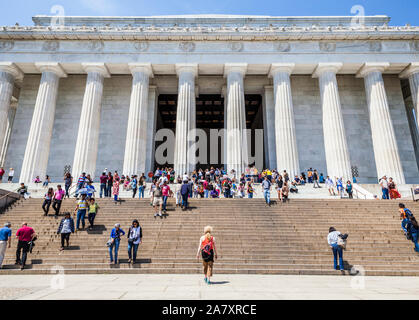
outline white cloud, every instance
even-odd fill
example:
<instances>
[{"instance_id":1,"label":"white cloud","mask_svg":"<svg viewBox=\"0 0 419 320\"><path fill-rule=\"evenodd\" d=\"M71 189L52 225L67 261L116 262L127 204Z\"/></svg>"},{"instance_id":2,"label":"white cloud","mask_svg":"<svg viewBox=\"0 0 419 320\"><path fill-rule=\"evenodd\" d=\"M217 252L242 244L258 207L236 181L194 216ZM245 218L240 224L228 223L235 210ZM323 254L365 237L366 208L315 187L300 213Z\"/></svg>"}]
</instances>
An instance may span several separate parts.
<instances>
[{"instance_id":1,"label":"white cloud","mask_svg":"<svg viewBox=\"0 0 419 320\"><path fill-rule=\"evenodd\" d=\"M81 4L81 5L95 13L105 15L116 15L116 11L118 10L117 0L80 0Z\"/></svg>"}]
</instances>

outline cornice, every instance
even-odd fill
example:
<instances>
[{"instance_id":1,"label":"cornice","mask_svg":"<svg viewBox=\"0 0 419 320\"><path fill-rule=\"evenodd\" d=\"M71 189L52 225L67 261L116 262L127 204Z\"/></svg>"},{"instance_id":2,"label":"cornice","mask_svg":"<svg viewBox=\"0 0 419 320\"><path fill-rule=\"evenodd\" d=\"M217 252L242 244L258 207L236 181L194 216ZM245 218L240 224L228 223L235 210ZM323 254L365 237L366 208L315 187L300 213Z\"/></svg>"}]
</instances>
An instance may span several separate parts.
<instances>
[{"instance_id":1,"label":"cornice","mask_svg":"<svg viewBox=\"0 0 419 320\"><path fill-rule=\"evenodd\" d=\"M160 40L173 41L192 40L197 41L220 40L356 40L419 40L419 27L407 26L402 27L384 26L367 26L361 27L339 26L315 26L307 27L291 26L287 27L271 26L212 26L190 26L182 27L174 25L172 26L121 27L95 26L65 26L61 27L41 26L26 27L22 26L0 27L0 39L5 40Z\"/></svg>"}]
</instances>

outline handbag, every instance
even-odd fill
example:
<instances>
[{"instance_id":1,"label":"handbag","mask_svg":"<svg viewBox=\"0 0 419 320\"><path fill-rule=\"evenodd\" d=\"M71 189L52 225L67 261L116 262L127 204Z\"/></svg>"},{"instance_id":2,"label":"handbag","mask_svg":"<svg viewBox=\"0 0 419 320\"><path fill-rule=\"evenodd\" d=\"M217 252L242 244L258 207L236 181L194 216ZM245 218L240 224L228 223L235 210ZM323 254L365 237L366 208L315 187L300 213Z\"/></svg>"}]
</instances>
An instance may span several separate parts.
<instances>
[{"instance_id":1,"label":"handbag","mask_svg":"<svg viewBox=\"0 0 419 320\"><path fill-rule=\"evenodd\" d=\"M106 243L107 248L108 247L111 247L113 244L113 239L110 238Z\"/></svg>"}]
</instances>

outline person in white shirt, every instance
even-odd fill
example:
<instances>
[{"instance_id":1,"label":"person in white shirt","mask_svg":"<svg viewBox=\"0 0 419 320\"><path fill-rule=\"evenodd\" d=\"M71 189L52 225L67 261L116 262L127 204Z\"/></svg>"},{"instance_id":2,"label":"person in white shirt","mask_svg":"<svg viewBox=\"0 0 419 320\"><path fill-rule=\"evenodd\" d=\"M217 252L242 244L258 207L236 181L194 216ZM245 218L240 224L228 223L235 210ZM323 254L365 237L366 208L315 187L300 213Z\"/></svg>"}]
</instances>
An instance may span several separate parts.
<instances>
[{"instance_id":1,"label":"person in white shirt","mask_svg":"<svg viewBox=\"0 0 419 320\"><path fill-rule=\"evenodd\" d=\"M8 176L8 183L12 183L14 175L14 173L15 173L13 168L10 168Z\"/></svg>"},{"instance_id":2,"label":"person in white shirt","mask_svg":"<svg viewBox=\"0 0 419 320\"><path fill-rule=\"evenodd\" d=\"M343 271L344 269L343 256L343 252L342 248L338 245L338 237L341 233L334 228L335 227L330 227L329 229L329 233L327 237L327 239L328 243L332 250L334 258L334 269ZM339 254L339 266L337 263L337 257Z\"/></svg>"},{"instance_id":3,"label":"person in white shirt","mask_svg":"<svg viewBox=\"0 0 419 320\"><path fill-rule=\"evenodd\" d=\"M189 179L188 175L185 173L184 173L182 181L188 181Z\"/></svg>"},{"instance_id":4,"label":"person in white shirt","mask_svg":"<svg viewBox=\"0 0 419 320\"><path fill-rule=\"evenodd\" d=\"M327 177L325 183L330 195L333 196L331 195L335 196L334 183L333 179L328 176Z\"/></svg>"},{"instance_id":5,"label":"person in white shirt","mask_svg":"<svg viewBox=\"0 0 419 320\"><path fill-rule=\"evenodd\" d=\"M385 176L383 176L379 183L382 189L382 199L389 199L389 193L387 177Z\"/></svg>"}]
</instances>

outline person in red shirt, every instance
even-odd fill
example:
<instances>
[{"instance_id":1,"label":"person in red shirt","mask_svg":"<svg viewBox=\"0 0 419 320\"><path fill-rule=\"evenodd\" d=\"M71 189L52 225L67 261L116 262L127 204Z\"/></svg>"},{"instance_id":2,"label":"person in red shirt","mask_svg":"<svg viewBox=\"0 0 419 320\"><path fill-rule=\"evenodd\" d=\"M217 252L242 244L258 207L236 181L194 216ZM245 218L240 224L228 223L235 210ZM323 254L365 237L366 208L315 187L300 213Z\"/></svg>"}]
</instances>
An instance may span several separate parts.
<instances>
[{"instance_id":1,"label":"person in red shirt","mask_svg":"<svg viewBox=\"0 0 419 320\"><path fill-rule=\"evenodd\" d=\"M2 181L3 176L5 172L5 171L3 167L1 167L0 170L0 184Z\"/></svg>"},{"instance_id":2,"label":"person in red shirt","mask_svg":"<svg viewBox=\"0 0 419 320\"><path fill-rule=\"evenodd\" d=\"M16 237L18 240L18 242L16 254L16 264L20 264L21 266L21 270L23 270L25 266L28 252L30 247L29 242L33 240L36 236L36 234L33 228L29 227L28 227L26 222L24 222L21 228L17 230ZM22 256L22 260L20 259L21 251L23 251Z\"/></svg>"},{"instance_id":3,"label":"person in red shirt","mask_svg":"<svg viewBox=\"0 0 419 320\"><path fill-rule=\"evenodd\" d=\"M166 209L167 204L167 200L172 194L172 192L169 185L167 180L164 180L163 184L161 188L162 190L163 200L163 204L162 209L164 212L165 214L167 211L167 207Z\"/></svg>"}]
</instances>

